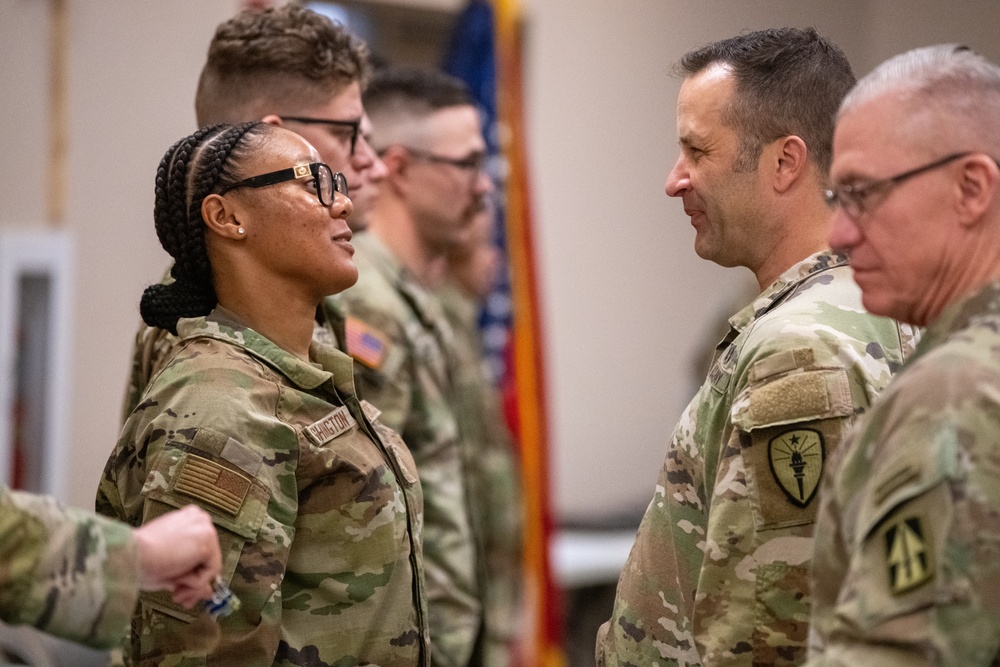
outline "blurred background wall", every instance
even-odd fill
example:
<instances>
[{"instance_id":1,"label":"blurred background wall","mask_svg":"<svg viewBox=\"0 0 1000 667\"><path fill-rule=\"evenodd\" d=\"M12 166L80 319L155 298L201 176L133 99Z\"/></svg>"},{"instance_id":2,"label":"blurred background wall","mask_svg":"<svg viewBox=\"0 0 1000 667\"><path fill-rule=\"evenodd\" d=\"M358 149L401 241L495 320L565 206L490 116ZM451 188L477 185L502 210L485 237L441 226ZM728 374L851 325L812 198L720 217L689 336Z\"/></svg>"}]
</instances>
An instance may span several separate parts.
<instances>
[{"instance_id":1,"label":"blurred background wall","mask_svg":"<svg viewBox=\"0 0 1000 667\"><path fill-rule=\"evenodd\" d=\"M782 25L813 26L843 46L860 75L888 56L914 46L958 40L999 61L1000 5L994 0L846 0L835 3L819 0L525 0L527 117L548 366L554 497L557 518L568 523L605 523L618 518L637 519L648 502L671 429L705 370L693 361L713 336L713 323L732 312L751 274L743 270L724 270L698 259L693 252L693 232L680 204L663 195L663 181L677 154L674 109L679 82L668 75L669 66L685 51L743 30ZM153 175L165 148L194 128L193 97L196 81L213 28L240 7L237 0L0 0L0 237L28 229L60 229L72 248L70 308L65 309L69 359L60 399L49 408L65 418L66 432L49 456L58 457L65 472L54 490L72 504L91 508L97 480L119 430L121 401L142 288L160 277L169 260L156 241L151 219ZM376 8L374 28L385 27L384 39L418 59L437 58L436 43L460 0L381 1L346 5ZM61 99L49 86L64 48L65 172L53 171L51 114ZM65 11L64 33L52 30L56 7ZM60 188L65 188L65 210L49 210ZM427 32L411 27L427 20Z\"/></svg>"}]
</instances>

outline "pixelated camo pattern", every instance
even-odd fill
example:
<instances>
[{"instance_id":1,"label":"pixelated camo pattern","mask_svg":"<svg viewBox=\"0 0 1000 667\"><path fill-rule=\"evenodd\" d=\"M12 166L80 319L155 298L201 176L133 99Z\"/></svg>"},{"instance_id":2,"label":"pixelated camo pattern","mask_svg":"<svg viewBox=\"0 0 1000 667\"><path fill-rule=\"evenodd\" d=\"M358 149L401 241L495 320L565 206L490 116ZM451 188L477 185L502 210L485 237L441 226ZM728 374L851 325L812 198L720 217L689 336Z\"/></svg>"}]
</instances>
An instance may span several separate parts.
<instances>
[{"instance_id":1,"label":"pixelated camo pattern","mask_svg":"<svg viewBox=\"0 0 1000 667\"><path fill-rule=\"evenodd\" d=\"M379 332L387 344L377 369L357 364L359 393L383 412L380 420L400 433L411 450L419 471L424 494L424 549L434 666L463 667L470 663L482 623L482 598L477 575L478 563L472 516L468 504L468 482L456 416L449 400L453 386L452 363L446 352L452 348L453 333L437 302L370 232L354 236L355 259L360 275L357 285L330 298L344 314Z\"/></svg>"},{"instance_id":2,"label":"pixelated camo pattern","mask_svg":"<svg viewBox=\"0 0 1000 667\"><path fill-rule=\"evenodd\" d=\"M480 578L484 601L484 643L482 667L509 667L515 663L513 649L519 640L521 611L523 596L523 509L518 462L501 408L500 397L485 364L477 321L478 307L454 284L447 284L436 293L454 330L455 382L454 403L461 430L470 484L469 491L476 535L481 536L480 552L482 556Z\"/></svg>"},{"instance_id":3,"label":"pixelated camo pattern","mask_svg":"<svg viewBox=\"0 0 1000 667\"><path fill-rule=\"evenodd\" d=\"M166 594L143 594L138 615L134 619L128 662L145 665L429 665L427 625L420 542L421 493L413 460L397 434L366 417L355 393L351 359L337 350L314 343L308 363L290 355L219 308L208 317L179 321L180 347L146 391L130 417L108 462L98 490L98 510L136 525L192 502L209 512L219 530L224 580L243 603L237 612L219 621L219 637L213 640L202 619L172 603Z\"/></svg>"},{"instance_id":4,"label":"pixelated camo pattern","mask_svg":"<svg viewBox=\"0 0 1000 667\"><path fill-rule=\"evenodd\" d=\"M1000 665L1000 594L1000 436L1000 282L995 282L971 297L949 306L925 333L914 356L846 443L835 472L824 479L823 499L816 527L816 555L814 561L814 612L809 665L867 667L886 665Z\"/></svg>"},{"instance_id":5,"label":"pixelated camo pattern","mask_svg":"<svg viewBox=\"0 0 1000 667\"><path fill-rule=\"evenodd\" d=\"M730 319L731 331L719 346L712 370L676 426L656 488L619 583L612 617L598 635L597 658L604 667L723 665L795 665L805 659L810 600L808 573L817 500L807 492L806 480L817 480L856 415L866 409L901 365L915 342L913 330L865 313L844 256L823 251L788 269L752 303ZM794 461L782 454L794 441L814 443ZM822 455L816 456L816 442L822 442ZM795 463L801 469L780 468Z\"/></svg>"},{"instance_id":6,"label":"pixelated camo pattern","mask_svg":"<svg viewBox=\"0 0 1000 667\"><path fill-rule=\"evenodd\" d=\"M128 526L85 512L63 507L52 498L19 492L0 487L0 619L9 624L30 624L48 633L98 648L117 646L126 633L138 593L138 569L137 554Z\"/></svg>"}]
</instances>

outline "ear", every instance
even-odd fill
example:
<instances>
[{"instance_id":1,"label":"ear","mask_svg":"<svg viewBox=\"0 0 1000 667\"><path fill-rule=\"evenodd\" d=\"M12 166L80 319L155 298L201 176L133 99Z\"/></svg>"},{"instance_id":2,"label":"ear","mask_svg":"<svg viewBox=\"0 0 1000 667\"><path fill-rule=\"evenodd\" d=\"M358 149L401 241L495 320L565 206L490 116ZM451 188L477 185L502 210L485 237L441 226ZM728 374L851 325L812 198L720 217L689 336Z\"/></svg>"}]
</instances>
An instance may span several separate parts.
<instances>
[{"instance_id":1,"label":"ear","mask_svg":"<svg viewBox=\"0 0 1000 667\"><path fill-rule=\"evenodd\" d=\"M279 127L283 127L283 122L279 115L273 114L269 114L264 116L260 119L261 122Z\"/></svg>"},{"instance_id":2,"label":"ear","mask_svg":"<svg viewBox=\"0 0 1000 667\"><path fill-rule=\"evenodd\" d=\"M799 136L789 135L779 139L774 142L770 163L773 169L773 184L776 191L783 194L802 176L808 165L808 149L805 143Z\"/></svg>"},{"instance_id":3,"label":"ear","mask_svg":"<svg viewBox=\"0 0 1000 667\"><path fill-rule=\"evenodd\" d=\"M384 183L388 185L393 191L398 193L404 191L408 188L410 159L406 149L399 145L394 145L389 146L383 153L381 157L382 162L386 165L387 173Z\"/></svg>"},{"instance_id":4,"label":"ear","mask_svg":"<svg viewBox=\"0 0 1000 667\"><path fill-rule=\"evenodd\" d=\"M217 194L209 194L203 201L201 207L202 217L208 229L220 237L240 240L244 239L245 234L240 234L238 230L242 228L239 219L238 206L231 200Z\"/></svg>"},{"instance_id":5,"label":"ear","mask_svg":"<svg viewBox=\"0 0 1000 667\"><path fill-rule=\"evenodd\" d=\"M963 165L958 177L958 198L956 204L958 209L960 225L973 226L981 220L990 207L997 206L998 187L1000 187L1000 167L989 157L984 154L974 154Z\"/></svg>"}]
</instances>

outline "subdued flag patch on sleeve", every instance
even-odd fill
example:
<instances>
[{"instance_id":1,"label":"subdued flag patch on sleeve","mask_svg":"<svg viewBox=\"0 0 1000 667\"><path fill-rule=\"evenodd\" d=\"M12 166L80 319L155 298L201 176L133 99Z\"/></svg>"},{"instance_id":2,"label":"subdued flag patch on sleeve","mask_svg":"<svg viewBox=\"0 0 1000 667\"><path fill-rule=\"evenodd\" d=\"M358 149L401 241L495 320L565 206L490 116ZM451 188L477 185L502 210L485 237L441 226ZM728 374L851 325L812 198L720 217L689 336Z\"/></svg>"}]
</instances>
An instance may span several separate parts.
<instances>
[{"instance_id":1,"label":"subdued flag patch on sleeve","mask_svg":"<svg viewBox=\"0 0 1000 667\"><path fill-rule=\"evenodd\" d=\"M219 508L235 517L242 506L251 484L248 478L215 462L189 453L183 464L174 485L174 490Z\"/></svg>"},{"instance_id":2,"label":"subdued flag patch on sleeve","mask_svg":"<svg viewBox=\"0 0 1000 667\"><path fill-rule=\"evenodd\" d=\"M347 317L345 323L346 343L348 355L372 369L377 369L381 366L385 359L388 347L388 343L385 337L378 331L358 319L351 317Z\"/></svg>"}]
</instances>

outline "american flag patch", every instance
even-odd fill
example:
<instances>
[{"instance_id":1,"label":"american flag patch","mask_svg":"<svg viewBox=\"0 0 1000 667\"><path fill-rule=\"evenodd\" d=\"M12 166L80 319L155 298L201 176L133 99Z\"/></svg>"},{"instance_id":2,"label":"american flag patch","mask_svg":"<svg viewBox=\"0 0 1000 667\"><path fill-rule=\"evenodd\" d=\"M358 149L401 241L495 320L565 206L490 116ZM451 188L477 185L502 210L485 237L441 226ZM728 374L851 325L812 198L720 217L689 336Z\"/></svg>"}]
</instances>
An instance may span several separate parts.
<instances>
[{"instance_id":1,"label":"american flag patch","mask_svg":"<svg viewBox=\"0 0 1000 667\"><path fill-rule=\"evenodd\" d=\"M234 516L239 512L251 484L248 478L217 463L190 453L182 466L174 485L174 490L204 501Z\"/></svg>"},{"instance_id":2,"label":"american flag patch","mask_svg":"<svg viewBox=\"0 0 1000 667\"><path fill-rule=\"evenodd\" d=\"M384 361L386 351L388 346L385 338L381 333L359 320L348 316L345 323L346 343L348 354L360 362L373 369L378 369Z\"/></svg>"}]
</instances>

